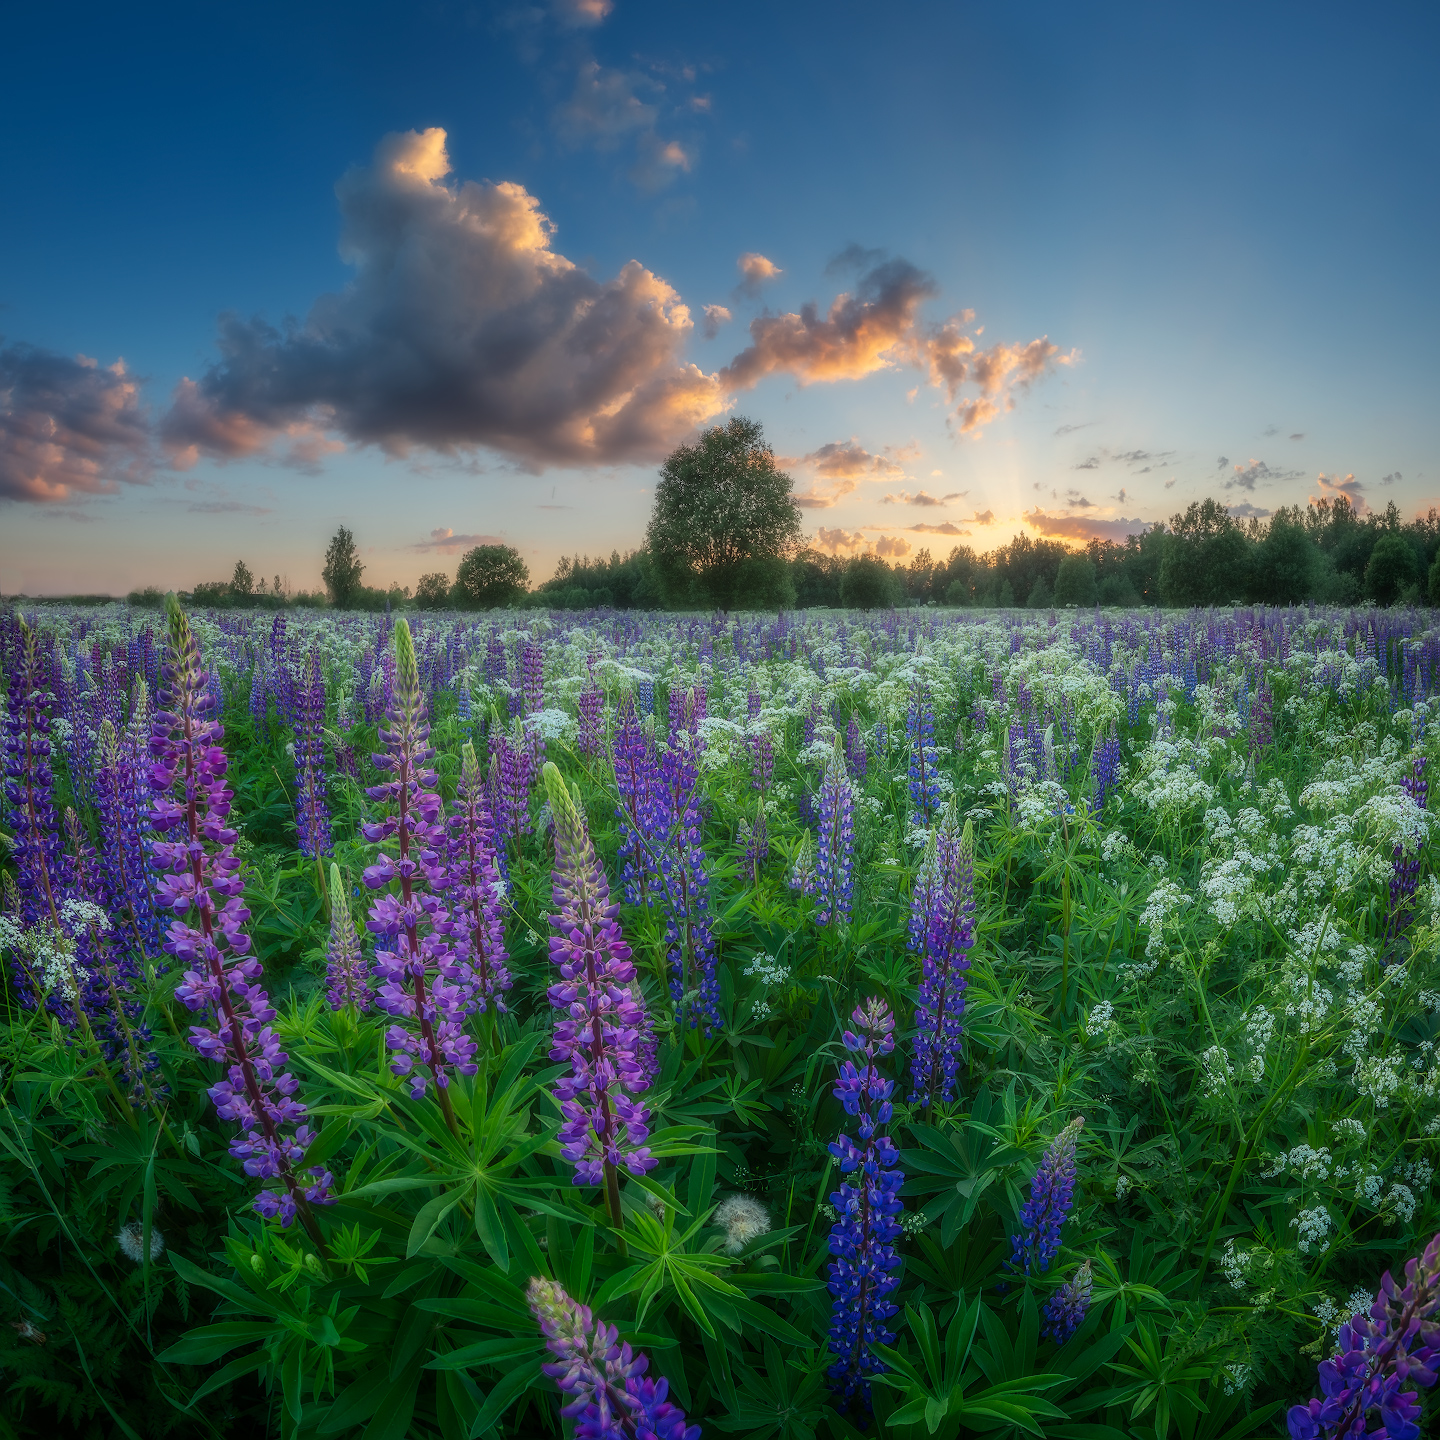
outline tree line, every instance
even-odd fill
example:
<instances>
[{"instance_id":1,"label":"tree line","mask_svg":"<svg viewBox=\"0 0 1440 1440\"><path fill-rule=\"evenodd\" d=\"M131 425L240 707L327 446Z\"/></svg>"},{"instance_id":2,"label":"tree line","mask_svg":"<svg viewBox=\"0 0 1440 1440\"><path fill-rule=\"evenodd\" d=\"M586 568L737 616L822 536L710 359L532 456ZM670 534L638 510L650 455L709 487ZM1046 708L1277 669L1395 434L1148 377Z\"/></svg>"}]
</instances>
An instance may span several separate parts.
<instances>
[{"instance_id":1,"label":"tree line","mask_svg":"<svg viewBox=\"0 0 1440 1440\"><path fill-rule=\"evenodd\" d=\"M501 544L473 547L460 559L454 576L439 571L422 575L415 587L368 588L354 535L342 526L329 543L322 572L325 592L290 594L277 575L269 588L240 561L230 581L195 586L192 603L214 605L328 605L348 609L398 608L479 610L513 606L571 609L761 609L925 605L979 608L1160 605L1173 608L1241 604L1440 604L1440 514L1435 510L1405 523L1393 502L1383 512L1360 515L1346 495L1279 509L1270 517L1239 520L1215 497L1195 502L1169 520L1120 540L1091 539L1082 549L1021 533L985 554L958 544L940 561L925 548L903 563L868 554L840 557L806 546L790 476L780 469L758 423L738 416L674 451L662 465L644 543L624 555L562 557L553 575L534 588L520 551ZM158 602L159 591L131 594L132 603Z\"/></svg>"}]
</instances>

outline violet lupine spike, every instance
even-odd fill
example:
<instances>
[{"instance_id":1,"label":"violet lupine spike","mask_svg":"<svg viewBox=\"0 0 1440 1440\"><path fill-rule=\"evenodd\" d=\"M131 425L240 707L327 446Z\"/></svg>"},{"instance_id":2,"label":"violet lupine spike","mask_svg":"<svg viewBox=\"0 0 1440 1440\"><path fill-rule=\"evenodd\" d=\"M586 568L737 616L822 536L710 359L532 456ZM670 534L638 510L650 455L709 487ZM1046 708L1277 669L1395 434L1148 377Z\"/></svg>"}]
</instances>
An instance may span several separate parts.
<instances>
[{"instance_id":1,"label":"violet lupine spike","mask_svg":"<svg viewBox=\"0 0 1440 1440\"><path fill-rule=\"evenodd\" d=\"M123 738L108 716L101 723L96 755L95 796L100 835L100 873L107 908L122 929L127 948L141 957L159 950L161 931L152 893L145 848L148 766L137 732L149 729L148 694L144 680L136 680L133 723Z\"/></svg>"},{"instance_id":2,"label":"violet lupine spike","mask_svg":"<svg viewBox=\"0 0 1440 1440\"><path fill-rule=\"evenodd\" d=\"M885 1002L871 997L851 1014L855 1030L843 1032L844 1048L863 1059L863 1069L847 1057L832 1092L850 1116L858 1118L858 1143L843 1133L829 1148L846 1179L829 1198L838 1215L829 1237L828 1289L832 1297L832 1320L828 1345L836 1358L826 1372L842 1403L858 1402L870 1410L870 1377L884 1368L871 1347L894 1344L895 1334L889 1323L899 1308L888 1298L899 1283L897 1243L902 1233L899 1192L905 1177L898 1167L899 1151L884 1130L892 1118L893 1082L883 1077L875 1061L894 1050L894 1020Z\"/></svg>"},{"instance_id":3,"label":"violet lupine spike","mask_svg":"<svg viewBox=\"0 0 1440 1440\"><path fill-rule=\"evenodd\" d=\"M326 951L327 971L327 998L332 1010L338 1010L353 1004L358 1012L363 1013L369 1009L372 1001L368 969L363 956L360 937L349 907L347 891L338 864L330 862L330 890L332 909L329 943Z\"/></svg>"},{"instance_id":4,"label":"violet lupine spike","mask_svg":"<svg viewBox=\"0 0 1440 1440\"><path fill-rule=\"evenodd\" d=\"M483 778L473 745L467 741L463 747L461 773L447 828L445 859L445 888L450 901L449 916L444 926L455 947L456 953L469 967L474 1006L481 1014L492 1009L499 1014L506 1013L505 995L512 983L504 937L504 885L497 870L494 838Z\"/></svg>"},{"instance_id":5,"label":"violet lupine spike","mask_svg":"<svg viewBox=\"0 0 1440 1440\"><path fill-rule=\"evenodd\" d=\"M391 948L376 947L373 973L379 982L376 1006L407 1024L391 1025L386 1034L392 1073L409 1077L411 1099L423 1098L429 1082L435 1082L448 1122L451 1118L447 1092L452 1068L465 1075L476 1073L475 1040L464 1031L464 1016L471 1007L469 965L457 964L451 945L439 927L448 917L432 886L444 876L440 856L445 840L435 773L428 765L434 755L413 645L405 618L394 623L396 673L388 725L378 732L386 752L372 756L373 764L393 778L367 790L370 799L395 806L391 817L361 826L364 838L373 843L394 842L396 854L382 851L362 875L366 888L383 891L371 905L367 928ZM399 894L387 888L398 880Z\"/></svg>"},{"instance_id":6,"label":"violet lupine spike","mask_svg":"<svg viewBox=\"0 0 1440 1440\"><path fill-rule=\"evenodd\" d=\"M270 1024L275 1014L260 983L261 965L251 954L234 831L227 823L233 793L225 785L227 765L221 724L208 716L213 705L199 649L173 594L167 600L170 622L170 650L150 739L152 803L150 848L153 867L162 872L158 900L175 915L163 948L189 966L175 995L191 1011L211 1010L217 1028L191 1027L190 1042L204 1057L225 1066L226 1078L208 1090L220 1116L243 1127L229 1149L252 1178L281 1181L282 1189L265 1188L253 1203L257 1212L290 1225L298 1212L318 1242L310 1206L332 1203L330 1174L317 1166L302 1174L305 1151L315 1137L305 1122L306 1107L293 1098L299 1081L283 1069L287 1059Z\"/></svg>"},{"instance_id":7,"label":"violet lupine spike","mask_svg":"<svg viewBox=\"0 0 1440 1440\"><path fill-rule=\"evenodd\" d=\"M1108 798L1114 790L1119 780L1121 755L1119 741L1112 723L1109 733L1096 743L1093 762L1093 775L1094 787L1093 810L1098 813L1104 809Z\"/></svg>"},{"instance_id":8,"label":"violet lupine spike","mask_svg":"<svg viewBox=\"0 0 1440 1440\"><path fill-rule=\"evenodd\" d=\"M1089 1309L1093 1291L1093 1264L1087 1258L1071 1278L1054 1293L1044 1307L1042 1336L1048 1336L1058 1345L1064 1345L1082 1325Z\"/></svg>"},{"instance_id":9,"label":"violet lupine spike","mask_svg":"<svg viewBox=\"0 0 1440 1440\"><path fill-rule=\"evenodd\" d=\"M938 754L934 741L934 712L928 691L922 687L913 696L906 715L906 733L910 745L909 788L911 803L911 825L917 827L929 827L939 806L940 790L937 774Z\"/></svg>"},{"instance_id":10,"label":"violet lupine spike","mask_svg":"<svg viewBox=\"0 0 1440 1440\"><path fill-rule=\"evenodd\" d=\"M53 796L52 721L55 698L50 688L50 656L42 652L37 634L20 618L20 648L10 672L3 734L5 793L13 833L12 850L20 899L19 921L28 927L42 920L57 923L63 858L58 819Z\"/></svg>"},{"instance_id":11,"label":"violet lupine spike","mask_svg":"<svg viewBox=\"0 0 1440 1440\"><path fill-rule=\"evenodd\" d=\"M752 757L751 788L763 794L768 791L773 778L774 764L774 746L772 734L768 729L763 727L753 731L750 737L750 745Z\"/></svg>"},{"instance_id":12,"label":"violet lupine spike","mask_svg":"<svg viewBox=\"0 0 1440 1440\"><path fill-rule=\"evenodd\" d=\"M868 756L857 713L852 711L847 727L845 740L846 758L851 775L855 780L864 782L868 771Z\"/></svg>"},{"instance_id":13,"label":"violet lupine spike","mask_svg":"<svg viewBox=\"0 0 1440 1440\"><path fill-rule=\"evenodd\" d=\"M952 804L933 838L913 893L910 932L911 949L922 956L922 975L917 1004L915 1049L911 1067L912 1099L923 1106L953 1101L963 1041L964 997L973 939L973 833L969 820L960 831Z\"/></svg>"},{"instance_id":14,"label":"violet lupine spike","mask_svg":"<svg viewBox=\"0 0 1440 1440\"><path fill-rule=\"evenodd\" d=\"M592 758L600 753L602 748L602 727L603 693L594 683L592 678L579 695L577 748L582 755Z\"/></svg>"},{"instance_id":15,"label":"violet lupine spike","mask_svg":"<svg viewBox=\"0 0 1440 1440\"><path fill-rule=\"evenodd\" d=\"M820 792L819 829L813 892L817 901L816 922L822 926L832 923L848 923L852 908L854 831L853 824L854 792L837 742L827 762Z\"/></svg>"},{"instance_id":16,"label":"violet lupine spike","mask_svg":"<svg viewBox=\"0 0 1440 1440\"><path fill-rule=\"evenodd\" d=\"M1076 1155L1079 1136L1084 1124L1083 1117L1077 1117L1065 1126L1046 1149L1032 1182L1030 1196L1020 1210L1021 1233L1012 1236L1012 1254L1009 1261L1011 1269L1022 1269L1026 1275L1045 1271L1059 1251L1061 1229L1071 1209L1076 1178Z\"/></svg>"},{"instance_id":17,"label":"violet lupine spike","mask_svg":"<svg viewBox=\"0 0 1440 1440\"><path fill-rule=\"evenodd\" d=\"M547 990L556 1016L550 1060L569 1062L572 1072L557 1082L556 1091L564 1121L559 1136L564 1157L575 1165L574 1184L604 1185L612 1223L621 1224L617 1170L622 1166L640 1176L658 1163L643 1144L649 1135L647 1106L633 1098L648 1088L650 1079L641 1053L649 1023L637 998L639 988L630 950L620 929L605 872L592 844L584 815L554 764L547 762L542 774L555 825L553 895L558 911L551 918L550 956L562 979Z\"/></svg>"},{"instance_id":18,"label":"violet lupine spike","mask_svg":"<svg viewBox=\"0 0 1440 1440\"><path fill-rule=\"evenodd\" d=\"M323 738L326 696L324 679L317 650L311 649L307 660L303 682L294 688L294 757L297 785L296 812L299 849L307 858L316 859L329 854L332 850L330 817L326 794Z\"/></svg>"},{"instance_id":19,"label":"violet lupine spike","mask_svg":"<svg viewBox=\"0 0 1440 1440\"><path fill-rule=\"evenodd\" d=\"M569 1399L560 1414L575 1421L575 1440L700 1440L701 1426L688 1424L683 1410L668 1400L668 1381L647 1377L648 1356L634 1352L628 1342L620 1342L617 1328L595 1321L589 1308L573 1300L557 1282L534 1276L527 1289L527 1300L556 1363L541 1366Z\"/></svg>"},{"instance_id":20,"label":"violet lupine spike","mask_svg":"<svg viewBox=\"0 0 1440 1440\"><path fill-rule=\"evenodd\" d=\"M1420 1434L1418 1388L1401 1390L1407 1382L1427 1390L1435 1385L1440 1362L1440 1237L1436 1235L1419 1258L1410 1258L1404 1270L1405 1285L1397 1286L1387 1270L1368 1316L1358 1312L1340 1328L1336 1353L1319 1365L1320 1388L1325 1396L1291 1408L1286 1418L1292 1440L1348 1440L1352 1437L1385 1435L1390 1440L1416 1440ZM1378 1410L1382 1429L1368 1430L1368 1416Z\"/></svg>"},{"instance_id":21,"label":"violet lupine spike","mask_svg":"<svg viewBox=\"0 0 1440 1440\"><path fill-rule=\"evenodd\" d=\"M653 743L635 713L633 704L627 697L613 738L612 761L619 801L616 812L621 834L622 881L626 903L646 907L662 888L658 849L663 845L665 821L657 807L661 806L659 766Z\"/></svg>"}]
</instances>

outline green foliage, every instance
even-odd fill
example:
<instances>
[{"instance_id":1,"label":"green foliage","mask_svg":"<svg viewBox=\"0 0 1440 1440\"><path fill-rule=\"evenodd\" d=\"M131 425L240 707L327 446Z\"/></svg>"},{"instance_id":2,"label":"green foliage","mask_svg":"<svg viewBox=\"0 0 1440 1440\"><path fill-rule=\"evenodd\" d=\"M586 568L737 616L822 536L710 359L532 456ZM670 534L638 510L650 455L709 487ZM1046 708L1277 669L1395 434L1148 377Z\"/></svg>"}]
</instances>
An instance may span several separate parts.
<instances>
[{"instance_id":1,"label":"green foliage","mask_svg":"<svg viewBox=\"0 0 1440 1440\"><path fill-rule=\"evenodd\" d=\"M840 604L850 608L869 609L893 605L898 598L899 587L885 562L874 556L862 555L849 560L841 576L838 598Z\"/></svg>"},{"instance_id":2,"label":"green foliage","mask_svg":"<svg viewBox=\"0 0 1440 1440\"><path fill-rule=\"evenodd\" d=\"M464 610L493 609L515 604L524 596L529 577L528 569L518 551L512 547L498 544L477 546L466 552L459 564L451 598L456 608Z\"/></svg>"},{"instance_id":3,"label":"green foliage","mask_svg":"<svg viewBox=\"0 0 1440 1440\"><path fill-rule=\"evenodd\" d=\"M1365 568L1364 581L1366 595L1379 605L1386 606L1396 603L1405 587L1413 582L1417 568L1413 551L1406 539L1399 534L1391 532L1378 538Z\"/></svg>"},{"instance_id":4,"label":"green foliage","mask_svg":"<svg viewBox=\"0 0 1440 1440\"><path fill-rule=\"evenodd\" d=\"M436 610L448 608L450 600L451 588L450 578L444 572L432 572L421 576L415 590L414 601L417 609L426 610Z\"/></svg>"},{"instance_id":5,"label":"green foliage","mask_svg":"<svg viewBox=\"0 0 1440 1440\"><path fill-rule=\"evenodd\" d=\"M1055 583L1054 604L1061 607L1091 607L1097 603L1098 595L1095 566L1087 554L1076 553L1067 556L1060 562Z\"/></svg>"},{"instance_id":6,"label":"green foliage","mask_svg":"<svg viewBox=\"0 0 1440 1440\"><path fill-rule=\"evenodd\" d=\"M678 447L662 465L645 542L663 595L670 604L696 603L729 611L737 608L774 609L793 602L794 591L786 563L800 543L800 513L792 497L790 476L778 469L759 423L737 416L725 424L704 431L696 445Z\"/></svg>"},{"instance_id":7,"label":"green foliage","mask_svg":"<svg viewBox=\"0 0 1440 1440\"><path fill-rule=\"evenodd\" d=\"M346 527L340 526L327 547L322 577L332 604L341 609L352 607L360 590L364 568L352 532Z\"/></svg>"}]
</instances>

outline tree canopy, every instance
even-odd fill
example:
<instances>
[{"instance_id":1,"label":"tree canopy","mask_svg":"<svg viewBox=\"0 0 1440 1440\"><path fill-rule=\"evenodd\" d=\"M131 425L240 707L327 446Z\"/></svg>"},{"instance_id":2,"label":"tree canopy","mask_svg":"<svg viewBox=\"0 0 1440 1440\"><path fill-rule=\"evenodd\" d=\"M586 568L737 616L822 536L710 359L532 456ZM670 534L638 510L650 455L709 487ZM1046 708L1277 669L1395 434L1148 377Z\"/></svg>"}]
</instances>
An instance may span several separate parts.
<instances>
[{"instance_id":1,"label":"tree canopy","mask_svg":"<svg viewBox=\"0 0 1440 1440\"><path fill-rule=\"evenodd\" d=\"M483 545L470 549L460 561L452 593L457 609L491 609L517 604L525 595L529 578L528 568L517 549L503 545Z\"/></svg>"},{"instance_id":2,"label":"tree canopy","mask_svg":"<svg viewBox=\"0 0 1440 1440\"><path fill-rule=\"evenodd\" d=\"M801 515L791 493L791 477L778 468L758 422L737 416L725 424L704 431L695 445L681 445L663 462L645 542L663 595L669 604L698 603L724 609L777 607L794 601L794 586L787 561L800 546Z\"/></svg>"},{"instance_id":3,"label":"tree canopy","mask_svg":"<svg viewBox=\"0 0 1440 1440\"><path fill-rule=\"evenodd\" d=\"M361 587L361 579L365 567L360 560L352 532L342 525L331 540L327 549L322 577L332 603L338 608L346 608L353 603Z\"/></svg>"}]
</instances>

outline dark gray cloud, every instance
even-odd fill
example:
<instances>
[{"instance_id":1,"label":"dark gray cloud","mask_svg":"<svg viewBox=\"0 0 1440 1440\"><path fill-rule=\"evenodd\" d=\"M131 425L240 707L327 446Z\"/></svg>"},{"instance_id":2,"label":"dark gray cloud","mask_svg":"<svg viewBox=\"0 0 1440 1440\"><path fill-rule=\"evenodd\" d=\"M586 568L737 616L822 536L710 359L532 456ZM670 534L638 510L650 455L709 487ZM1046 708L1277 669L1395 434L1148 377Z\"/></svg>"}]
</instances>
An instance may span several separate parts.
<instances>
[{"instance_id":1,"label":"dark gray cloud","mask_svg":"<svg viewBox=\"0 0 1440 1440\"><path fill-rule=\"evenodd\" d=\"M1227 506L1227 511L1233 518L1268 518L1273 512L1268 509L1258 507L1247 501L1235 505Z\"/></svg>"},{"instance_id":2,"label":"dark gray cloud","mask_svg":"<svg viewBox=\"0 0 1440 1440\"><path fill-rule=\"evenodd\" d=\"M1119 540L1130 534L1149 530L1151 522L1135 518L1098 519L1085 516L1056 515L1037 508L1024 514L1024 521L1043 535L1066 539L1085 540L1096 538Z\"/></svg>"},{"instance_id":3,"label":"dark gray cloud","mask_svg":"<svg viewBox=\"0 0 1440 1440\"><path fill-rule=\"evenodd\" d=\"M1228 490L1238 488L1253 493L1257 484L1279 483L1300 478L1303 472L1296 470L1274 469L1261 460L1251 459L1245 464L1234 464L1232 476L1227 479L1224 488Z\"/></svg>"},{"instance_id":4,"label":"dark gray cloud","mask_svg":"<svg viewBox=\"0 0 1440 1440\"><path fill-rule=\"evenodd\" d=\"M331 433L402 456L416 446L447 454L485 445L534 465L633 461L662 457L681 437L728 407L717 380L680 359L693 328L688 309L667 283L633 260L608 282L597 281L552 248L553 228L534 198L516 183L446 185L449 168L442 129L386 136L371 166L350 170L336 186L342 217L341 253L357 272L346 290L319 298L305 321L278 329L260 320L222 319L219 360L198 380L183 380L162 426L162 438L181 468L205 455L224 460L268 451L278 444L314 449Z\"/></svg>"},{"instance_id":5,"label":"dark gray cloud","mask_svg":"<svg viewBox=\"0 0 1440 1440\"><path fill-rule=\"evenodd\" d=\"M1085 428L1089 428L1099 422L1085 422L1081 423L1071 423L1062 425L1056 429L1053 433L1058 438Z\"/></svg>"},{"instance_id":6,"label":"dark gray cloud","mask_svg":"<svg viewBox=\"0 0 1440 1440\"><path fill-rule=\"evenodd\" d=\"M114 493L122 483L146 483L152 470L149 421L139 395L139 382L128 374L121 360L106 368L85 357L72 358L22 344L0 346L0 499L54 504L80 495Z\"/></svg>"}]
</instances>

